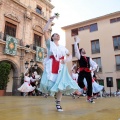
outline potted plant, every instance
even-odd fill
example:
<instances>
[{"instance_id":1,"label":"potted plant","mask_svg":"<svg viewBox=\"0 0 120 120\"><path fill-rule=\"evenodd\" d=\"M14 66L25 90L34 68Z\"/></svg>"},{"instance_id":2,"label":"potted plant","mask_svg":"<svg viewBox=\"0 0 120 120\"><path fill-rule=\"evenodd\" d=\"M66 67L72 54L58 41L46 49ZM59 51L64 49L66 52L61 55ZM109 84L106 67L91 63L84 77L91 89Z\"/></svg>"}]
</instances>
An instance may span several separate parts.
<instances>
[{"instance_id":1,"label":"potted plant","mask_svg":"<svg viewBox=\"0 0 120 120\"><path fill-rule=\"evenodd\" d=\"M1 62L0 65L0 94L2 97L5 93L5 89L6 91L7 84L9 81L9 77L8 76L10 73L11 68L11 64L6 62Z\"/></svg>"}]
</instances>

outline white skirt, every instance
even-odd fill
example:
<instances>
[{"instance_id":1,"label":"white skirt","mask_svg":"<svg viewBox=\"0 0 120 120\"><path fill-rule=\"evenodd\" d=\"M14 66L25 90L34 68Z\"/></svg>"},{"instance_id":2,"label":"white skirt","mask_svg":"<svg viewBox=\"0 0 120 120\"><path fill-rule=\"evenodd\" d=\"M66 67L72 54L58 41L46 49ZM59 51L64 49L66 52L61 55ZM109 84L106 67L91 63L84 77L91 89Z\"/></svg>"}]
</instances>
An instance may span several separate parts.
<instances>
[{"instance_id":1,"label":"white skirt","mask_svg":"<svg viewBox=\"0 0 120 120\"><path fill-rule=\"evenodd\" d=\"M94 81L92 84L93 93L97 93L101 91L104 87L105 86L100 85L96 82Z\"/></svg>"},{"instance_id":2,"label":"white skirt","mask_svg":"<svg viewBox=\"0 0 120 120\"><path fill-rule=\"evenodd\" d=\"M34 87L33 87L26 82L25 81L19 89L18 87L18 91L23 92L30 92L34 90L36 88Z\"/></svg>"},{"instance_id":3,"label":"white skirt","mask_svg":"<svg viewBox=\"0 0 120 120\"><path fill-rule=\"evenodd\" d=\"M96 81L92 82L92 91L93 93L97 93L101 91L104 87L105 86L100 85L96 82L94 82ZM84 81L83 81L86 88L87 88L87 82L85 78L84 77Z\"/></svg>"}]
</instances>

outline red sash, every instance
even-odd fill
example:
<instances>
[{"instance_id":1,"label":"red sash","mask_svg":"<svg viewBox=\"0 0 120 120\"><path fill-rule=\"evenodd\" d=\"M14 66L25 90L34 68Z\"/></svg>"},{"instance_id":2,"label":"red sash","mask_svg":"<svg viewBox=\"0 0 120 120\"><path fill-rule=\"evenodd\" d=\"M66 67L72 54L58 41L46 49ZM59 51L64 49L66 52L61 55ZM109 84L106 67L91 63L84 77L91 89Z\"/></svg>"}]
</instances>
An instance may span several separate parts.
<instances>
[{"instance_id":1,"label":"red sash","mask_svg":"<svg viewBox=\"0 0 120 120\"><path fill-rule=\"evenodd\" d=\"M58 74L59 66L60 61L57 61L53 55L51 55L50 58L52 58L52 73ZM58 58L62 60L63 58L64 60L64 56L60 58Z\"/></svg>"},{"instance_id":2,"label":"red sash","mask_svg":"<svg viewBox=\"0 0 120 120\"><path fill-rule=\"evenodd\" d=\"M80 73L82 71L91 72L89 68L82 67L80 68L79 69Z\"/></svg>"}]
</instances>

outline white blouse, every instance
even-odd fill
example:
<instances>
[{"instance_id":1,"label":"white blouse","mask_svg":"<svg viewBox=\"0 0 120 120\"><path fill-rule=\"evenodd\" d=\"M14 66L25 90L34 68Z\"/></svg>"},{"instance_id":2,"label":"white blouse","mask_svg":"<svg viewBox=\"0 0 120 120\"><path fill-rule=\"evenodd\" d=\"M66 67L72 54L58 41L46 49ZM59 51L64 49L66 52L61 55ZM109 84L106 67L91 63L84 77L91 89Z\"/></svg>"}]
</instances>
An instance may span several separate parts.
<instances>
[{"instance_id":1,"label":"white blouse","mask_svg":"<svg viewBox=\"0 0 120 120\"><path fill-rule=\"evenodd\" d=\"M78 74L76 73L72 73L72 76L71 74L72 79L76 81L77 83L78 81Z\"/></svg>"},{"instance_id":2,"label":"white blouse","mask_svg":"<svg viewBox=\"0 0 120 120\"><path fill-rule=\"evenodd\" d=\"M77 43L76 41L74 44L75 54L75 56L79 61L81 57ZM94 62L90 57L90 62L89 60L90 66L94 72L96 70L98 66L96 62Z\"/></svg>"}]
</instances>

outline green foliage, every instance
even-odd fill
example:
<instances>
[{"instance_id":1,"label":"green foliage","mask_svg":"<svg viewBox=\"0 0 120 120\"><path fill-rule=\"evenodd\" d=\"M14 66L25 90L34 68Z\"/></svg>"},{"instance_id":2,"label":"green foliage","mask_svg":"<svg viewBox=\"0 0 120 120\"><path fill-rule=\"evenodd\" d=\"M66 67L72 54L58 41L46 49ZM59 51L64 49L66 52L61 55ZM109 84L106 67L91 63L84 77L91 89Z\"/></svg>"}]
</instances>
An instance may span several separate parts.
<instances>
[{"instance_id":1,"label":"green foliage","mask_svg":"<svg viewBox=\"0 0 120 120\"><path fill-rule=\"evenodd\" d=\"M10 64L6 62L1 62L0 65L0 90L6 90L7 84L9 81L9 77L8 76L10 73L11 68L11 64Z\"/></svg>"}]
</instances>

